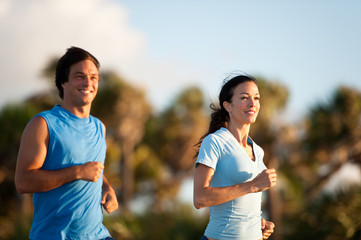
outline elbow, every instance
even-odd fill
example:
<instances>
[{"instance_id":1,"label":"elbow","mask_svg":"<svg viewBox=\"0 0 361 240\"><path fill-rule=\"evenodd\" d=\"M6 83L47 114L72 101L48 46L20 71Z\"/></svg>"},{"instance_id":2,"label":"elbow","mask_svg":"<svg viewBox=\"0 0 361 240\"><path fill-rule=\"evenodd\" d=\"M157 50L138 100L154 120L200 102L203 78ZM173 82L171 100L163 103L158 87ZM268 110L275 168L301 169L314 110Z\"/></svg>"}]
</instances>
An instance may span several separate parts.
<instances>
[{"instance_id":1,"label":"elbow","mask_svg":"<svg viewBox=\"0 0 361 240\"><path fill-rule=\"evenodd\" d=\"M26 194L28 192L21 190L23 189L18 189L17 187L17 193L20 194Z\"/></svg>"},{"instance_id":2,"label":"elbow","mask_svg":"<svg viewBox=\"0 0 361 240\"><path fill-rule=\"evenodd\" d=\"M200 209L201 208L199 204L199 203L194 200L193 199L193 204L196 209Z\"/></svg>"},{"instance_id":3,"label":"elbow","mask_svg":"<svg viewBox=\"0 0 361 240\"><path fill-rule=\"evenodd\" d=\"M196 209L200 209L206 207L206 204L198 197L194 197L193 200L193 204Z\"/></svg>"},{"instance_id":4,"label":"elbow","mask_svg":"<svg viewBox=\"0 0 361 240\"><path fill-rule=\"evenodd\" d=\"M194 207L197 209L201 209L203 207L199 204L194 202Z\"/></svg>"},{"instance_id":5,"label":"elbow","mask_svg":"<svg viewBox=\"0 0 361 240\"><path fill-rule=\"evenodd\" d=\"M20 194L25 194L30 192L26 191L26 187L24 183L23 182L22 180L17 177L15 179L15 183L16 191Z\"/></svg>"},{"instance_id":6,"label":"elbow","mask_svg":"<svg viewBox=\"0 0 361 240\"><path fill-rule=\"evenodd\" d=\"M19 184L15 183L17 184L15 184L16 190L19 194L25 194L26 192L24 188Z\"/></svg>"}]
</instances>

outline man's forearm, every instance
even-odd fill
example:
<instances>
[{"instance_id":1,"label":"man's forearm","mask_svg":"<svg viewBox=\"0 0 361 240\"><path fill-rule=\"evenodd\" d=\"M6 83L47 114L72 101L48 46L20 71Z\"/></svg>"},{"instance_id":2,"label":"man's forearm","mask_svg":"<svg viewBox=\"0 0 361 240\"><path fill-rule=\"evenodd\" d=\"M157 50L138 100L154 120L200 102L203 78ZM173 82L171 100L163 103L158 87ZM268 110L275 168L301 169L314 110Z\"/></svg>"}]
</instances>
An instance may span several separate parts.
<instances>
[{"instance_id":1,"label":"man's forearm","mask_svg":"<svg viewBox=\"0 0 361 240\"><path fill-rule=\"evenodd\" d=\"M40 170L42 169L27 170L21 174L17 174L15 181L17 190L20 194L29 193L43 192L52 190L65 184L73 181L77 180L78 176L77 171L78 171L77 166L70 167L58 170Z\"/></svg>"}]
</instances>

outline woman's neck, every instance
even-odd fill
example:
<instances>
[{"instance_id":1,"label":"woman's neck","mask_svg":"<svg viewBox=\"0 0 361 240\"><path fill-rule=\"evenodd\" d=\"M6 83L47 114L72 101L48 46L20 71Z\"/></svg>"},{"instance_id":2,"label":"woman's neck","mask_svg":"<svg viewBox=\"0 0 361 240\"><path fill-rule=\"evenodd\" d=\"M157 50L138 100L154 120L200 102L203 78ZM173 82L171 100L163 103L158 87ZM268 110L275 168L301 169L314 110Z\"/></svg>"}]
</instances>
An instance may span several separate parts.
<instances>
[{"instance_id":1,"label":"woman's neck","mask_svg":"<svg viewBox=\"0 0 361 240\"><path fill-rule=\"evenodd\" d=\"M240 144L245 147L247 146L247 141L249 133L250 128L250 124L238 125L232 124L232 122L229 122L227 128Z\"/></svg>"}]
</instances>

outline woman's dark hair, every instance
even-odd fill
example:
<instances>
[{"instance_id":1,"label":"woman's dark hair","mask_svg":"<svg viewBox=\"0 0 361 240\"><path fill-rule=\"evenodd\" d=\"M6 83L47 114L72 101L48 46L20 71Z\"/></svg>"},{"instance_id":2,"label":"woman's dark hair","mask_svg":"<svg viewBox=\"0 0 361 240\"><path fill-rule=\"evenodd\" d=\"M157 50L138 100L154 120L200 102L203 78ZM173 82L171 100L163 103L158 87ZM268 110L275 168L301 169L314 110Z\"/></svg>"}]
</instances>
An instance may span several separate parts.
<instances>
[{"instance_id":1,"label":"woman's dark hair","mask_svg":"<svg viewBox=\"0 0 361 240\"><path fill-rule=\"evenodd\" d=\"M214 111L211 115L211 119L209 127L208 132L200 138L199 142L194 146L197 147L195 158L198 156L200 146L204 138L210 134L215 132L222 127L227 127L229 119L229 115L227 111L222 104L225 102L231 102L234 93L234 89L240 84L247 82L254 82L257 86L258 84L257 80L253 77L249 75L237 75L237 76L230 78L225 79L221 90L219 94L219 107L216 107L214 103L210 103L210 108Z\"/></svg>"},{"instance_id":2,"label":"woman's dark hair","mask_svg":"<svg viewBox=\"0 0 361 240\"><path fill-rule=\"evenodd\" d=\"M64 95L62 84L68 81L69 74L70 72L70 68L72 65L84 60L89 60L93 62L97 68L98 69L100 68L100 64L96 58L93 55L86 51L80 48L76 47L72 47L67 49L66 53L58 60L56 68L55 79L56 86L58 89L60 98L63 99L63 95Z\"/></svg>"}]
</instances>

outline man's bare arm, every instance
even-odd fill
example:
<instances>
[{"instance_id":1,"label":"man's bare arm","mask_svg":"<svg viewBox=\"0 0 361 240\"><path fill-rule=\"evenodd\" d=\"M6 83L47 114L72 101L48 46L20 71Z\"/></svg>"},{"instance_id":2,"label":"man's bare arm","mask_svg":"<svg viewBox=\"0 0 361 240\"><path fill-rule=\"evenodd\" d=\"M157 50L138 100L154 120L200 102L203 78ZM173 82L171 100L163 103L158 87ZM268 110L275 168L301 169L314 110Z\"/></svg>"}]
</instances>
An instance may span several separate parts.
<instances>
[{"instance_id":1,"label":"man's bare arm","mask_svg":"<svg viewBox=\"0 0 361 240\"><path fill-rule=\"evenodd\" d=\"M80 179L94 182L98 180L104 167L101 162L89 162L85 164L66 168L58 170L42 170L41 168L43 165L46 157L49 139L49 134L46 122L42 117L35 117L27 125L23 133L19 150L15 175L15 183L18 193L29 193L49 191L72 181Z\"/></svg>"}]
</instances>

